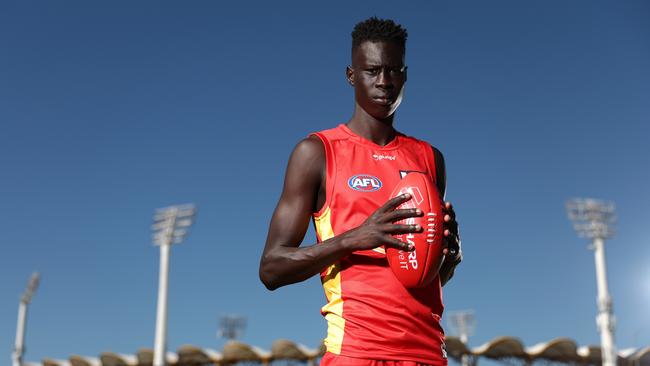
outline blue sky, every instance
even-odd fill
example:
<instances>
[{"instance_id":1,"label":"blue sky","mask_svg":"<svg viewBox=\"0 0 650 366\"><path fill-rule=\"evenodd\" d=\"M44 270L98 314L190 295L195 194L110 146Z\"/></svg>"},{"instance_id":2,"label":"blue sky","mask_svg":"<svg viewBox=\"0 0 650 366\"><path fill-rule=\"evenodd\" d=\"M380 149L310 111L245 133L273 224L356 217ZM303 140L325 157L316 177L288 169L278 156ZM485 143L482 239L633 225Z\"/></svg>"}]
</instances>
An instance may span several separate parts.
<instances>
[{"instance_id":1,"label":"blue sky","mask_svg":"<svg viewBox=\"0 0 650 366\"><path fill-rule=\"evenodd\" d=\"M26 359L65 358L72 354L95 355L107 350L126 354L153 345L159 250L151 244L149 229L154 208L194 201L200 210L187 242L172 249L168 344L171 351L186 343L220 349L224 342L216 337L218 316L235 313L249 317L243 341L268 349L274 339L288 338L315 348L326 333L319 311L325 299L317 278L269 293L257 279L257 267L269 219L280 192L287 157L296 142L312 131L331 127L350 118L354 97L343 76L349 60L350 31L355 23L372 15L396 19L409 30L407 58L409 73L405 99L396 117L397 129L431 142L446 154L448 173L448 199L455 203L463 236L465 260L445 290L446 310L475 309L478 328L469 343L475 347L499 335L519 336L527 346L564 335L582 344L597 344L594 262L585 240L577 238L564 212L565 200L579 195L616 201L619 221L616 236L607 242L609 284L618 323L616 337L619 348L640 347L650 343L650 2L583 1L499 1L372 2L307 4L303 2L156 2L8 1L0 4L0 244L0 352L7 362L13 345L18 300L32 271L40 270L43 280L30 308Z\"/></svg>"}]
</instances>

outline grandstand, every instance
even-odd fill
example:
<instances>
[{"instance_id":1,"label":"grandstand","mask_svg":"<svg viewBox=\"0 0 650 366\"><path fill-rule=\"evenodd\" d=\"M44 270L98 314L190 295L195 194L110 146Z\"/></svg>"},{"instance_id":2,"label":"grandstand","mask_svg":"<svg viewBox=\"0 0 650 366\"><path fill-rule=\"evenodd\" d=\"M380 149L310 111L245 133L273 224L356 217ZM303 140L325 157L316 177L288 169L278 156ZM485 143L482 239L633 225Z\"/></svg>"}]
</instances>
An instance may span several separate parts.
<instances>
[{"instance_id":1,"label":"grandstand","mask_svg":"<svg viewBox=\"0 0 650 366\"><path fill-rule=\"evenodd\" d=\"M579 346L570 338L558 338L528 347L524 346L520 340L514 337L502 336L494 339L476 348L470 348L457 337L446 337L447 351L452 362L460 363L462 356L468 356L471 366L477 366L482 359L507 365L557 364L576 365L602 365L601 350L598 346ZM326 349L323 344L314 350L288 340L280 339L273 343L270 351L236 341L227 342L221 351L188 345L181 346L176 353L168 352L167 359L169 366L222 366L231 365L235 366L254 365L277 366L316 366ZM152 366L153 351L149 349L142 349L133 355L127 355L105 352L96 357L91 357L74 355L65 360L46 359L39 363L25 363L25 366ZM644 348L623 350L618 353L618 366L650 366L650 346Z\"/></svg>"}]
</instances>

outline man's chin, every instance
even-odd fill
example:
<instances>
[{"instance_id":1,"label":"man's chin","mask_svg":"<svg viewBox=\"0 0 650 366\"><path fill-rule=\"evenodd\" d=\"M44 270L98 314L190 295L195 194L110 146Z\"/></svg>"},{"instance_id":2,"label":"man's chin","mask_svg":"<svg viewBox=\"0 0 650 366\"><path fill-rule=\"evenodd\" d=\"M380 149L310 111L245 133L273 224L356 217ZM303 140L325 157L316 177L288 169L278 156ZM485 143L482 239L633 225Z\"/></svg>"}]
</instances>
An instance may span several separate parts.
<instances>
[{"instance_id":1,"label":"man's chin","mask_svg":"<svg viewBox=\"0 0 650 366\"><path fill-rule=\"evenodd\" d=\"M393 119L392 118L396 111L396 106L386 106L386 108L376 109L371 110L373 111L365 111L371 116L376 119L381 120Z\"/></svg>"}]
</instances>

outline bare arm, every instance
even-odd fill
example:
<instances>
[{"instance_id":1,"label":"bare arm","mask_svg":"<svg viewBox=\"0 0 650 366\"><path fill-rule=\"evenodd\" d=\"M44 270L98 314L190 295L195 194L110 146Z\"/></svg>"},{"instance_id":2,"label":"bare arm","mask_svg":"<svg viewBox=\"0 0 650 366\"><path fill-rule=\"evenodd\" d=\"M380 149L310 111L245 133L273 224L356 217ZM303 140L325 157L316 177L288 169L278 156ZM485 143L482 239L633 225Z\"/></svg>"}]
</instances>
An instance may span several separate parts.
<instances>
[{"instance_id":1,"label":"bare arm","mask_svg":"<svg viewBox=\"0 0 650 366\"><path fill-rule=\"evenodd\" d=\"M268 289L273 290L279 287L305 280L345 256L357 250L371 249L383 245L409 251L415 249L408 244L395 239L392 235L397 234L423 231L419 225L409 225L393 224L394 222L408 217L421 216L422 211L410 209L395 210L402 203L411 198L407 194L390 200L376 211L360 226L318 244L299 247L308 228L312 212L316 211L319 193L324 182L325 157L322 142L316 137L311 137L301 141L294 150L289 160L282 194L271 220L265 247L261 258L259 271L260 279Z\"/></svg>"}]
</instances>

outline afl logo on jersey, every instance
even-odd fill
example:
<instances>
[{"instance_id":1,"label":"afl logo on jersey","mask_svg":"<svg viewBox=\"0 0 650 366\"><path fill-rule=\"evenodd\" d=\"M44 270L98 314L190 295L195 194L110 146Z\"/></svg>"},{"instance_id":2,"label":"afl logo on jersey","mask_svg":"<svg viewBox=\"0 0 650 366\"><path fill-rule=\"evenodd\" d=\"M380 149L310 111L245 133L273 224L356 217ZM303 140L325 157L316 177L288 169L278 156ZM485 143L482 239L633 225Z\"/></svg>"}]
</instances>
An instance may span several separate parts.
<instances>
[{"instance_id":1,"label":"afl logo on jersey","mask_svg":"<svg viewBox=\"0 0 650 366\"><path fill-rule=\"evenodd\" d=\"M348 183L349 187L355 190L360 191L368 192L375 191L379 190L382 186L382 182L376 177L370 175L362 174L358 174L360 175L355 175L349 178Z\"/></svg>"}]
</instances>

